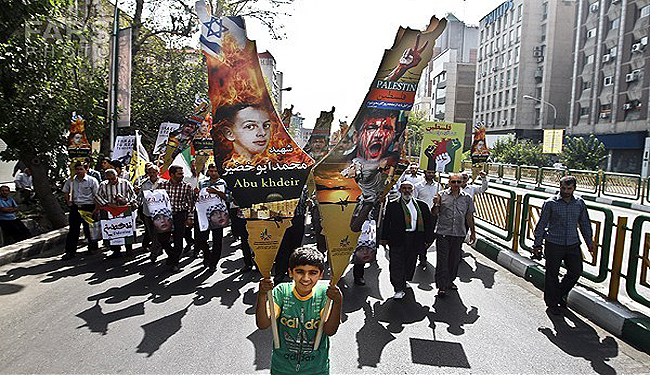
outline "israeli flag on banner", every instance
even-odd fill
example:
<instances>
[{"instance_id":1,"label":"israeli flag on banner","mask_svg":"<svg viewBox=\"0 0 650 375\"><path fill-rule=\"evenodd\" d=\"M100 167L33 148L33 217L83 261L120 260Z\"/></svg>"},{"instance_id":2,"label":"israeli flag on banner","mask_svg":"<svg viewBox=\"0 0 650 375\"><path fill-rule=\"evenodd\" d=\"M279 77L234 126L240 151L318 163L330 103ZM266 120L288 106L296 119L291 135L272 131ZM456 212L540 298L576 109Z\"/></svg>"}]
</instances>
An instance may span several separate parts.
<instances>
[{"instance_id":1,"label":"israeli flag on banner","mask_svg":"<svg viewBox=\"0 0 650 375\"><path fill-rule=\"evenodd\" d=\"M221 48L225 35L228 34L234 38L238 46L243 49L246 43L246 33L244 21L242 17L226 16L219 18L214 17L209 14L204 0L198 0L195 5L201 24L201 32L200 41L203 50L215 57L220 54Z\"/></svg>"}]
</instances>

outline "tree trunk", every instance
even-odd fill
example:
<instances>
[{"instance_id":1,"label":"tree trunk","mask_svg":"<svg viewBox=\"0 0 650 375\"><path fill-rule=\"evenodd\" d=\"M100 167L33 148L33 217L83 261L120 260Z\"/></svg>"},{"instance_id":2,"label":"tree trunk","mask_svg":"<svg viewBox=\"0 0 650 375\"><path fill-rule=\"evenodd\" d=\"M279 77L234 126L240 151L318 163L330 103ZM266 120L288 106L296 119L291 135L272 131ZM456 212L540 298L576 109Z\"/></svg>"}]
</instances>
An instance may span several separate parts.
<instances>
[{"instance_id":1,"label":"tree trunk","mask_svg":"<svg viewBox=\"0 0 650 375\"><path fill-rule=\"evenodd\" d=\"M32 173L34 190L39 201L43 209L43 212L46 218L52 225L54 229L59 229L68 225L63 209L54 195L48 174L47 164L43 163L38 157L28 157L21 160L31 169Z\"/></svg>"}]
</instances>

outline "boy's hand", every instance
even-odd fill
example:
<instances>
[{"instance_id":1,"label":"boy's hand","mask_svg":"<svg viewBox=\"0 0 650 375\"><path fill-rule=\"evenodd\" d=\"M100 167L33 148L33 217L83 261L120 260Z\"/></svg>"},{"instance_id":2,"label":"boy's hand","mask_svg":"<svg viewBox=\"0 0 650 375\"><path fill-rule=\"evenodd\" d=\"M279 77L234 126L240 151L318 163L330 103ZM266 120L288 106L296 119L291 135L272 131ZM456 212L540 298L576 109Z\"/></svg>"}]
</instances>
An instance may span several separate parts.
<instances>
[{"instance_id":1,"label":"boy's hand","mask_svg":"<svg viewBox=\"0 0 650 375\"><path fill-rule=\"evenodd\" d=\"M337 304L341 304L342 300L342 295L338 287L334 285L330 285L327 290L326 294L328 298L330 298L333 302Z\"/></svg>"},{"instance_id":2,"label":"boy's hand","mask_svg":"<svg viewBox=\"0 0 650 375\"><path fill-rule=\"evenodd\" d=\"M266 294L267 292L272 290L274 286L272 279L268 278L264 278L260 281L259 288L260 293L262 293Z\"/></svg>"}]
</instances>

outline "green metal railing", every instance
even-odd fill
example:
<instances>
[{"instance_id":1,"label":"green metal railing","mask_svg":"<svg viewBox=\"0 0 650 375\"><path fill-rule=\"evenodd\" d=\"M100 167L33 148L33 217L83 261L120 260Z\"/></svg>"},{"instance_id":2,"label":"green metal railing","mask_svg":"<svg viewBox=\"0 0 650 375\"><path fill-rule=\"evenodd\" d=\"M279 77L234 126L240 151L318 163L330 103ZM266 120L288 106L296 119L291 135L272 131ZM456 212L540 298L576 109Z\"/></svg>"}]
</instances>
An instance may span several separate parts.
<instances>
[{"instance_id":1,"label":"green metal railing","mask_svg":"<svg viewBox=\"0 0 650 375\"><path fill-rule=\"evenodd\" d=\"M539 180L539 167L533 166L519 166L519 181L532 183L537 184Z\"/></svg>"},{"instance_id":2,"label":"green metal railing","mask_svg":"<svg viewBox=\"0 0 650 375\"><path fill-rule=\"evenodd\" d=\"M478 227L506 241L510 241L514 233L514 223L516 200L516 194L510 190L497 187L490 187L489 191L475 196L475 205L476 209L475 218L479 220L474 224ZM491 192L495 190L505 194L495 194ZM494 227L498 228L502 231L493 230ZM489 226L480 222L489 223Z\"/></svg>"},{"instance_id":3,"label":"green metal railing","mask_svg":"<svg viewBox=\"0 0 650 375\"><path fill-rule=\"evenodd\" d=\"M501 178L511 180L517 181L519 176L518 169L520 168L516 165L503 164L502 166L501 164Z\"/></svg>"},{"instance_id":4,"label":"green metal railing","mask_svg":"<svg viewBox=\"0 0 650 375\"><path fill-rule=\"evenodd\" d=\"M601 191L603 195L633 199L639 199L642 194L641 188L642 186L642 180L639 175L618 173L604 172L602 182Z\"/></svg>"},{"instance_id":5,"label":"green metal railing","mask_svg":"<svg viewBox=\"0 0 650 375\"><path fill-rule=\"evenodd\" d=\"M539 183L541 186L558 187L560 182L560 179L566 175L566 169L560 169L548 167L540 167Z\"/></svg>"},{"instance_id":6,"label":"green metal railing","mask_svg":"<svg viewBox=\"0 0 650 375\"><path fill-rule=\"evenodd\" d=\"M577 183L576 190L578 191L596 194L598 193L599 185L599 174L597 171L577 170L573 170L571 169L567 171L567 175L575 176Z\"/></svg>"},{"instance_id":7,"label":"green metal railing","mask_svg":"<svg viewBox=\"0 0 650 375\"><path fill-rule=\"evenodd\" d=\"M643 244L643 255L640 255L642 246L643 224L650 221L650 217L646 216L637 216L633 223L627 270L626 275L620 275L626 278L626 292L632 299L649 307L650 307L650 300L641 295L637 289L637 275L639 275L639 284L646 287L650 287L648 280L648 269L650 269L650 261L649 257L650 249L650 233L645 233Z\"/></svg>"}]
</instances>

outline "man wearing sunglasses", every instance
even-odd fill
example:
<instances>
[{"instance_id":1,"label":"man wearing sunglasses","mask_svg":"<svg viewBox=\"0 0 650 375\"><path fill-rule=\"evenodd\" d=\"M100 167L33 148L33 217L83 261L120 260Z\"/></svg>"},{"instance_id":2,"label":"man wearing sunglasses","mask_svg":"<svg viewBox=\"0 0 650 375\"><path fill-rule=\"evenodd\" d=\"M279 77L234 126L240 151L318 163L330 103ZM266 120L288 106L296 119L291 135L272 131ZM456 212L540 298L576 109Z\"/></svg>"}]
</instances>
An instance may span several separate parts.
<instances>
[{"instance_id":1,"label":"man wearing sunglasses","mask_svg":"<svg viewBox=\"0 0 650 375\"><path fill-rule=\"evenodd\" d=\"M475 209L472 197L462 189L463 179L459 173L453 173L449 179L449 188L438 194L434 199L433 214L438 216L435 233L437 238L437 261L435 277L439 297L444 297L449 290L457 290L456 286L453 282L457 276L461 253L461 248L468 229L470 230L470 242L474 242L476 238L474 220L473 216Z\"/></svg>"}]
</instances>

